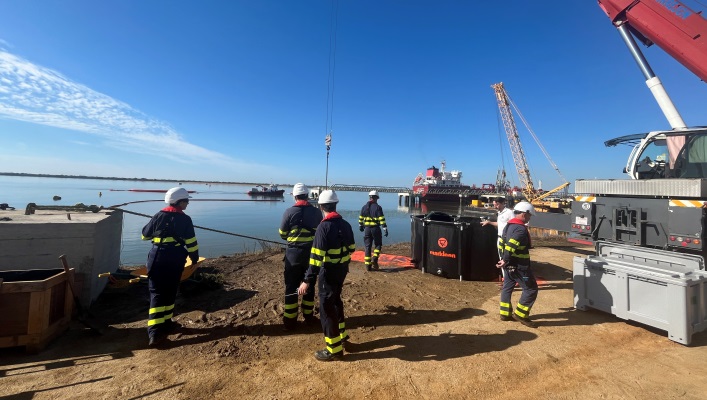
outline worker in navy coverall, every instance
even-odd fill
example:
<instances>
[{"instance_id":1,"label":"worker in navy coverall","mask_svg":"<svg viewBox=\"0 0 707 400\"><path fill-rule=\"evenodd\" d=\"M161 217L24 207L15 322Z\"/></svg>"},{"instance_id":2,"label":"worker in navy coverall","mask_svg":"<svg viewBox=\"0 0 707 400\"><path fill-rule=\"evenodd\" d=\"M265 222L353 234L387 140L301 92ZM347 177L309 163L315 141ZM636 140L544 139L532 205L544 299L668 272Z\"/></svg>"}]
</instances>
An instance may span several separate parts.
<instances>
[{"instance_id":1,"label":"worker in navy coverall","mask_svg":"<svg viewBox=\"0 0 707 400\"><path fill-rule=\"evenodd\" d=\"M172 319L178 289L187 258L188 256L194 264L199 260L198 246L191 218L183 212L189 204L190 197L185 189L177 187L169 190L165 196L165 202L169 205L157 213L142 229L142 240L151 240L153 245L148 255L147 265L150 300L148 327L149 347L158 346L165 341L169 332L178 326Z\"/></svg>"},{"instance_id":2,"label":"worker in navy coverall","mask_svg":"<svg viewBox=\"0 0 707 400\"><path fill-rule=\"evenodd\" d=\"M298 183L294 185L292 193L295 199L295 204L284 212L279 229L279 233L282 239L287 241L284 259L284 275L285 287L283 321L284 330L289 331L295 329L298 315L298 287L303 280L309 264L310 255L316 229L322 219L322 212L307 201L309 190L304 184ZM309 325L316 322L314 315L314 302L315 288L312 284L302 298L301 308L305 323Z\"/></svg>"},{"instance_id":3,"label":"worker in navy coverall","mask_svg":"<svg viewBox=\"0 0 707 400\"><path fill-rule=\"evenodd\" d=\"M387 238L388 232L385 218L382 208L377 202L379 197L377 190L369 191L369 200L362 208L359 217L359 230L364 233L364 261L367 271L378 270L378 259L380 256L382 244L382 239L381 228Z\"/></svg>"},{"instance_id":4,"label":"worker in navy coverall","mask_svg":"<svg viewBox=\"0 0 707 400\"><path fill-rule=\"evenodd\" d=\"M535 328L536 324L529 317L531 309L538 295L538 286L531 267L529 250L531 246L530 234L526 225L535 213L534 207L529 202L519 202L514 208L514 218L508 221L499 243L504 247L500 259L496 266L505 270L504 278L500 298L500 319L504 321L516 320L526 326ZM521 298L511 314L511 301L512 293L517 283L522 290Z\"/></svg>"},{"instance_id":5,"label":"worker in navy coverall","mask_svg":"<svg viewBox=\"0 0 707 400\"><path fill-rule=\"evenodd\" d=\"M340 360L344 357L343 345L348 339L348 334L346 330L343 302L341 297L344 281L348 273L351 255L355 250L355 242L351 225L336 212L336 205L338 198L335 192L330 190L324 190L319 197L319 207L324 212L324 217L316 232L311 252L309 268L298 290L299 295L304 295L312 284L318 280L321 325L323 329L326 348L315 353L315 359L322 361Z\"/></svg>"}]
</instances>

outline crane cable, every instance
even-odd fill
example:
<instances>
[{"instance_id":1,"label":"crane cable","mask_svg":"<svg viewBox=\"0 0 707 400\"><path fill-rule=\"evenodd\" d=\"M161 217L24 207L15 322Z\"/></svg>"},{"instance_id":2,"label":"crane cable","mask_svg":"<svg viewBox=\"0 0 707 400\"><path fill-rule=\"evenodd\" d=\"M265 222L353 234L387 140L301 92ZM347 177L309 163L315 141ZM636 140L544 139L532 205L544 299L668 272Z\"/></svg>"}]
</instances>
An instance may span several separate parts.
<instances>
[{"instance_id":1,"label":"crane cable","mask_svg":"<svg viewBox=\"0 0 707 400\"><path fill-rule=\"evenodd\" d=\"M516 105L507 93L506 94L509 102L520 118L534 139L537 144L540 148L553 168L558 174L564 183L568 183L566 179L560 171L558 166L554 162L526 120Z\"/></svg>"},{"instance_id":2,"label":"crane cable","mask_svg":"<svg viewBox=\"0 0 707 400\"><path fill-rule=\"evenodd\" d=\"M281 201L274 199L195 199L191 198L189 202L202 201L215 201L236 202L266 202ZM119 207L134 204L152 202L161 202L165 201L161 199L159 200L145 200L133 201L111 206L106 208ZM282 201L284 202L284 198Z\"/></svg>"},{"instance_id":3,"label":"crane cable","mask_svg":"<svg viewBox=\"0 0 707 400\"><path fill-rule=\"evenodd\" d=\"M505 185L506 177L505 165L504 152L504 145L503 145L505 133L502 133L501 127L502 125L500 111L496 106L497 120L497 127L499 139L499 143L501 159L501 169L503 172L503 182ZM499 183L497 178L497 185Z\"/></svg>"},{"instance_id":4,"label":"crane cable","mask_svg":"<svg viewBox=\"0 0 707 400\"><path fill-rule=\"evenodd\" d=\"M330 21L329 53L328 62L327 97L327 108L325 126L326 164L325 179L324 185L327 190L329 183L328 177L329 161L329 152L331 147L331 143L333 130L333 124L335 76L336 56L336 41L338 21L338 0L333 0Z\"/></svg>"},{"instance_id":5,"label":"crane cable","mask_svg":"<svg viewBox=\"0 0 707 400\"><path fill-rule=\"evenodd\" d=\"M325 125L325 133L330 134L333 130L334 95L335 83L336 51L337 28L338 22L338 0L332 0L332 11L330 23L329 51L328 68L327 91L327 109Z\"/></svg>"}]
</instances>

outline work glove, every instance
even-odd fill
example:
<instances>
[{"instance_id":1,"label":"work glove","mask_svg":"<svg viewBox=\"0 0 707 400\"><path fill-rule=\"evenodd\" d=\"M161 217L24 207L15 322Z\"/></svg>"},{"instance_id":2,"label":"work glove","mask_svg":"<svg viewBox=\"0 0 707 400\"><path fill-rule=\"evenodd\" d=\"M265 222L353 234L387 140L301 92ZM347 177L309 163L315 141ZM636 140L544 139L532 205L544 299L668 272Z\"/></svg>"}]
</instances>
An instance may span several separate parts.
<instances>
[{"instance_id":1,"label":"work glove","mask_svg":"<svg viewBox=\"0 0 707 400\"><path fill-rule=\"evenodd\" d=\"M387 227L383 227L384 236L387 237L388 235L388 231Z\"/></svg>"},{"instance_id":2,"label":"work glove","mask_svg":"<svg viewBox=\"0 0 707 400\"><path fill-rule=\"evenodd\" d=\"M362 233L364 231L364 227L365 226L361 225L360 224L359 229Z\"/></svg>"}]
</instances>

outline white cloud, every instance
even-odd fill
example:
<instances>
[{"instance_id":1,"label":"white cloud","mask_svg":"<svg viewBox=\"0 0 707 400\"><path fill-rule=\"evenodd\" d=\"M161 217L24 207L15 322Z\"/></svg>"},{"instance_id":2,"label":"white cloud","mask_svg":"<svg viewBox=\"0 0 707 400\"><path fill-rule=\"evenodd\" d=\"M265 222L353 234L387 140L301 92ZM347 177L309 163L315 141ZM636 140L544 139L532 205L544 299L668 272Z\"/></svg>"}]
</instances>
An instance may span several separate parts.
<instances>
[{"instance_id":1,"label":"white cloud","mask_svg":"<svg viewBox=\"0 0 707 400\"><path fill-rule=\"evenodd\" d=\"M204 162L237 168L243 164L223 154L187 142L181 135L165 122L152 118L124 103L72 81L56 71L37 65L1 49L8 44L0 39L0 117L87 133L104 138L106 146L139 154L148 154L186 163ZM157 153L150 151L158 146L162 150Z\"/></svg>"}]
</instances>

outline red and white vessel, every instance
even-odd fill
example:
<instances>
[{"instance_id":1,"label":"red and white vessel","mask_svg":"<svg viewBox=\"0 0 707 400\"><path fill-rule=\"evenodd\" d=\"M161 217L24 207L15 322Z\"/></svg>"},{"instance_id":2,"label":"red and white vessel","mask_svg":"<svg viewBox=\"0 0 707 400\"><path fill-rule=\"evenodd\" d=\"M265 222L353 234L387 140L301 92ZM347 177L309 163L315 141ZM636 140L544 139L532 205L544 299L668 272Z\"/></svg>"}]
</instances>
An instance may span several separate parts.
<instances>
[{"instance_id":1,"label":"red and white vessel","mask_svg":"<svg viewBox=\"0 0 707 400\"><path fill-rule=\"evenodd\" d=\"M414 196L418 196L422 201L459 201L459 195L472 189L470 186L461 183L462 172L457 170L447 171L445 169L447 163L443 160L439 169L434 166L428 168L425 175L419 173L413 184L412 192Z\"/></svg>"}]
</instances>

